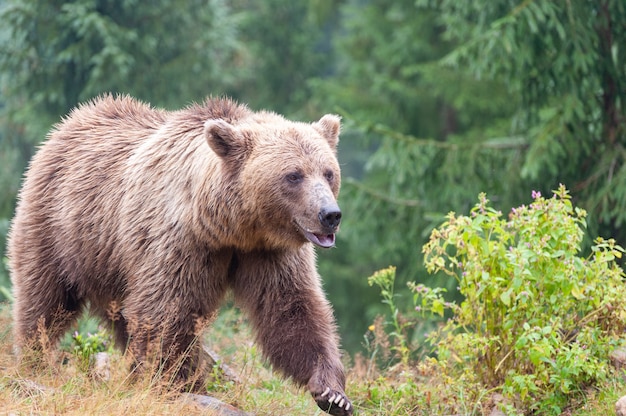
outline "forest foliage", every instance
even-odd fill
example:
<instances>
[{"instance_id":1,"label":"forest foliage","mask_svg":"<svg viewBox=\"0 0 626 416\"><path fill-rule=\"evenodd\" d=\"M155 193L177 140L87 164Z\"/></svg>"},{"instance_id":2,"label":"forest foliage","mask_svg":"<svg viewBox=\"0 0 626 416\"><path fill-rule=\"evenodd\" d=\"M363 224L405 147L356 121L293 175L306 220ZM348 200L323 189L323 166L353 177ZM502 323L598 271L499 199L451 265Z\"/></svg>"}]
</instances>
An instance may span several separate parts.
<instances>
[{"instance_id":1,"label":"forest foliage","mask_svg":"<svg viewBox=\"0 0 626 416\"><path fill-rule=\"evenodd\" d=\"M462 299L456 284L440 274L427 274L421 247L449 211L468 212L482 191L505 212L526 202L531 190L547 195L561 183L569 189L576 205L586 210L588 235L612 238L620 245L626 244L626 167L624 163L626 136L626 3L620 0L554 2L550 0L484 0L468 2L449 0L310 0L305 2L196 0L191 1L83 0L70 1L2 0L0 6L0 249L2 253L23 171L38 144L52 125L77 104L105 92L130 94L160 107L177 108L210 95L229 95L255 109L270 109L307 122L331 111L340 114L345 121L339 151L344 180L340 203L345 214L336 249L318 254L325 286L337 313L345 348L352 352L361 350L370 324L383 310L377 290L368 286L366 276L389 265L397 266L398 307L411 307L411 292L404 287L409 280L446 289L454 299ZM0 267L0 286L10 287L7 269ZM420 338L426 329L421 325L412 337ZM581 244L589 249L592 238Z\"/></svg>"}]
</instances>

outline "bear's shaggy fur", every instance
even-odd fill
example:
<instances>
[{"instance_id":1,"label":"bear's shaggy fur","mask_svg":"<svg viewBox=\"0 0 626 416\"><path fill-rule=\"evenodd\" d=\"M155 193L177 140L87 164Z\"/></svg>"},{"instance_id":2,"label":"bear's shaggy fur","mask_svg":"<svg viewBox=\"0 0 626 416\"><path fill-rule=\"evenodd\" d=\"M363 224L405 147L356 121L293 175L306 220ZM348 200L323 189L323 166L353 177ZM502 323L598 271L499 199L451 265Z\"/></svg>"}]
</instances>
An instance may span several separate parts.
<instances>
[{"instance_id":1,"label":"bear's shaggy fur","mask_svg":"<svg viewBox=\"0 0 626 416\"><path fill-rule=\"evenodd\" d=\"M292 122L271 112L255 112L226 98L213 99L173 112L155 109L128 97L104 96L77 108L52 131L31 162L20 195L9 237L9 256L14 294L14 332L17 348L37 348L42 329L53 343L71 324L88 301L91 311L105 320L114 320L116 345L127 348L138 364L144 363L155 344L165 365L181 359L192 369L197 350L198 323L210 320L229 289L252 322L257 341L272 364L300 385L306 385L321 408L333 414L352 414L351 406L344 392L345 384L333 314L320 285L313 245L332 247L341 214L336 203L341 177L335 153L340 126L339 117L330 114L311 124ZM191 376L182 366L183 379Z\"/></svg>"}]
</instances>

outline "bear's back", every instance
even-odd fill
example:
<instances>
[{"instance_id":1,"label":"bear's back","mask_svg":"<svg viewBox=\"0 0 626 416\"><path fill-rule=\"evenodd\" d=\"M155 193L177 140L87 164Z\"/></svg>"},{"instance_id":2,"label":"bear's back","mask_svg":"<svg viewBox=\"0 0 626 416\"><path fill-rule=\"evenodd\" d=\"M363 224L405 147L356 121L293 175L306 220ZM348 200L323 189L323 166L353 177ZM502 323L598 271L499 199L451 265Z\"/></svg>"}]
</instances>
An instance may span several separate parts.
<instances>
[{"instance_id":1,"label":"bear's back","mask_svg":"<svg viewBox=\"0 0 626 416\"><path fill-rule=\"evenodd\" d=\"M62 278L81 287L85 282L84 275L91 276L90 291L105 293L108 287L121 288L125 285L110 279L122 279L124 272L119 265L128 263L123 257L140 255L133 253L155 238L153 234L170 225L163 221L180 222L177 218L166 218L168 213L183 218L191 208L180 203L191 190L186 185L192 182L189 175L200 172L211 162L216 169L216 159L203 137L203 126L207 119L220 118L233 122L251 113L247 108L225 98L212 99L174 112L157 109L127 96L114 97L107 95L75 108L63 121L56 125L32 160L21 191L15 219L12 225L9 257L15 262L28 259L36 250L39 261L54 263Z\"/></svg>"},{"instance_id":2,"label":"bear's back","mask_svg":"<svg viewBox=\"0 0 626 416\"><path fill-rule=\"evenodd\" d=\"M20 261L28 261L31 257L56 269L59 278L72 282L80 269L93 277L93 281L106 283L106 277L118 274L112 261L119 204L123 195L123 184L127 161L141 143L157 131L167 118L167 112L155 109L129 97L104 96L76 108L55 126L31 161L20 192L15 216L11 229L9 256L16 270L21 269Z\"/></svg>"}]
</instances>

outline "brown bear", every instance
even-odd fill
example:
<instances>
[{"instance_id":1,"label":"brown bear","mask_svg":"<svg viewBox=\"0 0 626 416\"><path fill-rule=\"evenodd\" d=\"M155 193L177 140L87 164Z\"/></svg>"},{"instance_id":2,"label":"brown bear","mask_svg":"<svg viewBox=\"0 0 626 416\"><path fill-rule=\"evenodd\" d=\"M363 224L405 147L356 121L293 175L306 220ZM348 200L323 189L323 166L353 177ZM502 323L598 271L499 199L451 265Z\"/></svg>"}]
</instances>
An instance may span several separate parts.
<instances>
[{"instance_id":1,"label":"brown bear","mask_svg":"<svg viewBox=\"0 0 626 416\"><path fill-rule=\"evenodd\" d=\"M49 135L30 163L9 234L9 258L14 294L14 332L17 348L37 348L42 330L52 343L64 333L87 303L94 314L112 322L117 346L126 347L140 368L156 346L165 365L184 360L180 375L190 377L184 370L198 350L198 323L211 319L228 290L251 321L257 341L271 364L300 385L307 386L320 408L334 415L351 415L353 407L344 392L345 382L333 313L325 297L316 268L314 246L333 247L341 216L336 200L340 185L340 171L336 156L340 122L339 116L326 115L313 124L293 122L271 112L255 112L227 98L211 98L178 111L159 110L129 97L103 96L72 111ZM117 305L118 313L111 314L111 305Z\"/></svg>"}]
</instances>

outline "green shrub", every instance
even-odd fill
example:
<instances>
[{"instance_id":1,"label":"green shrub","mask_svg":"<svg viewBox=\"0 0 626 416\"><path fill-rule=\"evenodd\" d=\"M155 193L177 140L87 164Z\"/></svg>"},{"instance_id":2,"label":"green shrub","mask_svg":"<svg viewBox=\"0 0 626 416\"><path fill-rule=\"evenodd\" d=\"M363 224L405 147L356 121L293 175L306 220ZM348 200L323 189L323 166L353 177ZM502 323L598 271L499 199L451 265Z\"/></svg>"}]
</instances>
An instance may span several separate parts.
<instances>
[{"instance_id":1,"label":"green shrub","mask_svg":"<svg viewBox=\"0 0 626 416\"><path fill-rule=\"evenodd\" d=\"M73 342L73 352L77 359L79 369L84 372L88 372L95 360L95 353L109 351L110 337L105 331L101 330L96 333L89 333L85 334L77 332L74 333L72 338Z\"/></svg>"},{"instance_id":2,"label":"green shrub","mask_svg":"<svg viewBox=\"0 0 626 416\"><path fill-rule=\"evenodd\" d=\"M622 342L626 323L626 288L623 271L617 263L624 250L612 240L596 239L587 258L580 256L585 225L585 210L573 207L565 186L560 186L548 200L533 190L533 203L513 209L507 218L489 206L489 202L483 193L468 217L449 213L447 221L433 231L429 241L423 248L427 270L431 273L443 272L456 279L459 291L465 299L458 305L444 302L440 293L419 285L412 284L416 309L443 314L444 307L450 310L452 318L439 330L429 336L441 366L461 378L469 377L480 382L486 388L500 390L507 399L510 413L514 408L557 415L569 401L585 387L605 379L611 370L608 359L609 352Z\"/></svg>"}]
</instances>

